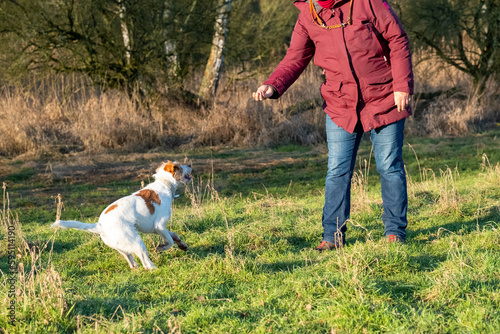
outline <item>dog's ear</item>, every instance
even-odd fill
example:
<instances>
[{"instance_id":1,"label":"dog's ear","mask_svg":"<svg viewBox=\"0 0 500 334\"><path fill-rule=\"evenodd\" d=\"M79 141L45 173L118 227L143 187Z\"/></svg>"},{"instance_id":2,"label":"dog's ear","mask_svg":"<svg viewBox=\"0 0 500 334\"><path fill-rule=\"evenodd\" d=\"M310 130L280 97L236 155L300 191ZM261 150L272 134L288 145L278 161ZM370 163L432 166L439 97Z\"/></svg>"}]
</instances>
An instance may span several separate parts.
<instances>
[{"instance_id":1,"label":"dog's ear","mask_svg":"<svg viewBox=\"0 0 500 334\"><path fill-rule=\"evenodd\" d=\"M169 161L167 161L164 167L163 166L164 171L171 173L175 180L180 181L182 177L182 171L181 167L177 164L173 162Z\"/></svg>"},{"instance_id":2,"label":"dog's ear","mask_svg":"<svg viewBox=\"0 0 500 334\"><path fill-rule=\"evenodd\" d=\"M173 162L169 161L167 161L163 166L163 170L166 172L171 173L173 176L175 172L175 164Z\"/></svg>"}]
</instances>

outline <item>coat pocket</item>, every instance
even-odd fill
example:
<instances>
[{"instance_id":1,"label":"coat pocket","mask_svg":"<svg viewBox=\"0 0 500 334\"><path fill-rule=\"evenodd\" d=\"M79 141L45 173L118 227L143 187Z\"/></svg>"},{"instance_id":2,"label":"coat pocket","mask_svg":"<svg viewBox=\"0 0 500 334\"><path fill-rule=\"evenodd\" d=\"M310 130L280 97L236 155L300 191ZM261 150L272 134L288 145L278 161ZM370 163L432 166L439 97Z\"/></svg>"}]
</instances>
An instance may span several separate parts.
<instances>
[{"instance_id":1,"label":"coat pocket","mask_svg":"<svg viewBox=\"0 0 500 334\"><path fill-rule=\"evenodd\" d=\"M393 80L392 75L388 74L388 75L377 76L367 77L362 79L365 84L362 90L363 97L365 101L371 101L382 100L388 98L393 92Z\"/></svg>"},{"instance_id":2,"label":"coat pocket","mask_svg":"<svg viewBox=\"0 0 500 334\"><path fill-rule=\"evenodd\" d=\"M329 92L340 92L342 87L342 82L328 81L325 83L324 84L324 89Z\"/></svg>"},{"instance_id":3,"label":"coat pocket","mask_svg":"<svg viewBox=\"0 0 500 334\"><path fill-rule=\"evenodd\" d=\"M359 43L363 43L373 38L374 36L373 32L374 28L373 24L367 19L363 18L354 19L354 24L345 29L349 29L349 32L347 36L348 41L359 39Z\"/></svg>"},{"instance_id":4,"label":"coat pocket","mask_svg":"<svg viewBox=\"0 0 500 334\"><path fill-rule=\"evenodd\" d=\"M390 72L386 75L382 76L377 76L362 78L363 81L368 85L385 85L391 83L393 80L391 73Z\"/></svg>"},{"instance_id":5,"label":"coat pocket","mask_svg":"<svg viewBox=\"0 0 500 334\"><path fill-rule=\"evenodd\" d=\"M343 83L340 81L331 81L331 80L324 83L321 87L321 94L325 102L323 106L324 110L328 109L330 113L341 115L348 107L348 101L350 101L346 92L343 92Z\"/></svg>"}]
</instances>

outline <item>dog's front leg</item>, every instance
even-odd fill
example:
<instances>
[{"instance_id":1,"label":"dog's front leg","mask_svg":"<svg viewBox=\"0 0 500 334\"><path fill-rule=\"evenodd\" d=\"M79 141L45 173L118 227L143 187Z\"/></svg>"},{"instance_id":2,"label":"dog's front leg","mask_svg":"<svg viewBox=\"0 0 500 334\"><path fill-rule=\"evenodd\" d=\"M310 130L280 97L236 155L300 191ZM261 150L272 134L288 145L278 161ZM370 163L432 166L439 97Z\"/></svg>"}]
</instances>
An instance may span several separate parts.
<instances>
[{"instance_id":1,"label":"dog's front leg","mask_svg":"<svg viewBox=\"0 0 500 334\"><path fill-rule=\"evenodd\" d=\"M179 238L179 237L176 233L169 231L170 236L171 236L174 241L178 246L181 250L186 251L190 248Z\"/></svg>"},{"instance_id":2,"label":"dog's front leg","mask_svg":"<svg viewBox=\"0 0 500 334\"><path fill-rule=\"evenodd\" d=\"M162 237L165 243L166 244L161 244L156 248L159 252L163 252L167 250L173 246L174 242L174 241L172 237L166 227L164 225L156 228L156 233Z\"/></svg>"}]
</instances>

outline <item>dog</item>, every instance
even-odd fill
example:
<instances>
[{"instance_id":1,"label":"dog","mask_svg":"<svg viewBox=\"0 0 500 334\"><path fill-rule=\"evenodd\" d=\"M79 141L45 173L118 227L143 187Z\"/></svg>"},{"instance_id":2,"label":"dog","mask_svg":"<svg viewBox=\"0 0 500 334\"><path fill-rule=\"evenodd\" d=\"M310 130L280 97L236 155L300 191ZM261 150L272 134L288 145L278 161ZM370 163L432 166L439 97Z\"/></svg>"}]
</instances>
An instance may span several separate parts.
<instances>
[{"instance_id":1,"label":"dog","mask_svg":"<svg viewBox=\"0 0 500 334\"><path fill-rule=\"evenodd\" d=\"M181 250L187 251L188 247L176 234L167 229L166 224L171 216L171 207L177 186L182 183L188 183L191 179L192 165L180 165L175 162L167 161L160 165L153 176L155 180L142 189L128 196L119 199L108 206L101 214L97 223L89 224L73 220L67 221L58 220L51 225L52 228L72 228L98 234L106 245L116 250L125 257L131 269L139 267L131 254L135 254L140 260L144 268L151 270L156 268L150 259L144 243L138 232L147 233L155 233L161 236L165 243L158 246L157 250L161 252L169 249L175 242Z\"/></svg>"}]
</instances>

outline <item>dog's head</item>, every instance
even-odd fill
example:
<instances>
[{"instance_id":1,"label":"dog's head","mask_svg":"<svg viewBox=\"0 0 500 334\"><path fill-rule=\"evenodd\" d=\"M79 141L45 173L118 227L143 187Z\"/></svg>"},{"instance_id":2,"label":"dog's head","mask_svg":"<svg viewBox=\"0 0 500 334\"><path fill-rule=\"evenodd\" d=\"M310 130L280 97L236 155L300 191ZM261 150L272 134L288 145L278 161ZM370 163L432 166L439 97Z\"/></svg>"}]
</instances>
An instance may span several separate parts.
<instances>
[{"instance_id":1,"label":"dog's head","mask_svg":"<svg viewBox=\"0 0 500 334\"><path fill-rule=\"evenodd\" d=\"M155 174L152 176L156 179L162 179L170 181L186 183L190 182L192 178L191 175L192 170L191 165L181 165L176 162L167 161L162 163L157 169Z\"/></svg>"}]
</instances>

